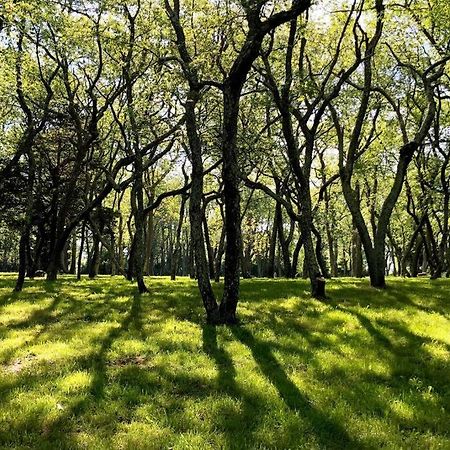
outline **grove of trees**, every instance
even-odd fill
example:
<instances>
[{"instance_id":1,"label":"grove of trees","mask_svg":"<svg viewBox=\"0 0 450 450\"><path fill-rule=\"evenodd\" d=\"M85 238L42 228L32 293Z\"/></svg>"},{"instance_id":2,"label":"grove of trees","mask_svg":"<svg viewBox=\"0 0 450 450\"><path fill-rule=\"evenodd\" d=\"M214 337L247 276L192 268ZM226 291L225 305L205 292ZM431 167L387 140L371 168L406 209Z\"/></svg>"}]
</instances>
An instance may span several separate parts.
<instances>
[{"instance_id":1,"label":"grove of trees","mask_svg":"<svg viewBox=\"0 0 450 450\"><path fill-rule=\"evenodd\" d=\"M146 275L188 275L196 279L209 323L235 323L241 277L304 277L310 280L312 297L326 297L325 279L338 276L369 277L373 288L386 288L386 275L414 277L427 274L433 279L450 275L449 215L450 187L450 81L447 63L450 58L450 5L447 0L277 0L91 0L3 0L0 11L0 271L18 271L16 291L22 290L25 278L44 273L50 282L61 273L121 275L136 283L140 294L152 289ZM223 297L217 300L212 285L224 277Z\"/></svg>"}]
</instances>

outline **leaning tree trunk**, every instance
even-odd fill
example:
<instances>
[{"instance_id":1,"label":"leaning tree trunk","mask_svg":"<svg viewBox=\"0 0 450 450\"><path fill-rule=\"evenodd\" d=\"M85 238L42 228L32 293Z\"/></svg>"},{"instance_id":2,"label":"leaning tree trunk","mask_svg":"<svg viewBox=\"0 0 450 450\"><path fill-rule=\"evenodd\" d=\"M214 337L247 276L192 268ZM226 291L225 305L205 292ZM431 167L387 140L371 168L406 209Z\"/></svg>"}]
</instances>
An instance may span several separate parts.
<instances>
[{"instance_id":1,"label":"leaning tree trunk","mask_svg":"<svg viewBox=\"0 0 450 450\"><path fill-rule=\"evenodd\" d=\"M198 286L206 313L208 322L218 322L218 308L217 304L210 280L208 262L205 249L205 242L203 228L203 217L204 217L202 205L203 189L203 172L202 145L198 132L195 111L195 105L198 98L198 92L192 91L185 107L186 111L186 126L191 153L192 177L191 192L189 206L189 211L191 226L191 244L193 253Z\"/></svg>"},{"instance_id":2,"label":"leaning tree trunk","mask_svg":"<svg viewBox=\"0 0 450 450\"><path fill-rule=\"evenodd\" d=\"M316 255L317 261L319 265L321 273L324 278L329 279L331 278L325 259L323 255L323 243L322 236L319 230L313 224L313 228L312 229L313 233L316 238Z\"/></svg>"},{"instance_id":3,"label":"leaning tree trunk","mask_svg":"<svg viewBox=\"0 0 450 450\"><path fill-rule=\"evenodd\" d=\"M298 263L300 251L303 245L303 237L301 233L298 239L293 254L291 269L292 271L291 275L291 278L295 278L297 277Z\"/></svg>"},{"instance_id":4,"label":"leaning tree trunk","mask_svg":"<svg viewBox=\"0 0 450 450\"><path fill-rule=\"evenodd\" d=\"M144 271L146 275L153 275L153 251L154 229L154 211L152 208L148 213L146 223L145 245L146 249L145 252ZM153 203L154 198L152 193L149 198L149 204Z\"/></svg>"}]
</instances>

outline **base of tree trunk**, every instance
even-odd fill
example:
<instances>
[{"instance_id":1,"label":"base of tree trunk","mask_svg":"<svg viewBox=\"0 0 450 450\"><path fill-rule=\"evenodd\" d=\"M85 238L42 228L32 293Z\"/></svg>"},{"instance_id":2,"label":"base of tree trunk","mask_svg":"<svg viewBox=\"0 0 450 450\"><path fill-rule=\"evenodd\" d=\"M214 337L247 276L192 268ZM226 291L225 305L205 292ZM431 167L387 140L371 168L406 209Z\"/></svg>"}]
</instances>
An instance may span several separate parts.
<instances>
[{"instance_id":1,"label":"base of tree trunk","mask_svg":"<svg viewBox=\"0 0 450 450\"><path fill-rule=\"evenodd\" d=\"M144 281L139 279L137 285L138 283L138 290L140 294L146 293L150 292L149 291L144 282Z\"/></svg>"},{"instance_id":2,"label":"base of tree trunk","mask_svg":"<svg viewBox=\"0 0 450 450\"><path fill-rule=\"evenodd\" d=\"M215 310L207 313L207 323L210 325L239 325L239 320L237 317L235 312L231 313L226 313L218 308Z\"/></svg>"},{"instance_id":3,"label":"base of tree trunk","mask_svg":"<svg viewBox=\"0 0 450 450\"><path fill-rule=\"evenodd\" d=\"M313 278L310 278L311 286L311 293L312 297L320 300L324 300L328 298L326 295L326 278L319 272L318 271Z\"/></svg>"},{"instance_id":4,"label":"base of tree trunk","mask_svg":"<svg viewBox=\"0 0 450 450\"><path fill-rule=\"evenodd\" d=\"M326 288L326 279L323 277L317 277L314 281L314 286L313 293L312 293L314 298L324 300L329 298L326 295L325 286Z\"/></svg>"},{"instance_id":5,"label":"base of tree trunk","mask_svg":"<svg viewBox=\"0 0 450 450\"><path fill-rule=\"evenodd\" d=\"M219 310L217 307L217 309L207 312L207 317L206 319L208 324L213 325L218 325L222 322L220 322L220 317Z\"/></svg>"}]
</instances>

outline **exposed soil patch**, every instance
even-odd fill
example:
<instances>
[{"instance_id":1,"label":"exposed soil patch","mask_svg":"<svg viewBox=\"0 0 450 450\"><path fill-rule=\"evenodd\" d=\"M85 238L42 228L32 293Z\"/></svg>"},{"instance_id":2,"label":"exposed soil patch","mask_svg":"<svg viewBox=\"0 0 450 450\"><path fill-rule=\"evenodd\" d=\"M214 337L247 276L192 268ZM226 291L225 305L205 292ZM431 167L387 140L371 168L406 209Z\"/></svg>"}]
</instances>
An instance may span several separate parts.
<instances>
[{"instance_id":1,"label":"exposed soil patch","mask_svg":"<svg viewBox=\"0 0 450 450\"><path fill-rule=\"evenodd\" d=\"M31 353L23 357L15 359L12 363L3 366L4 371L10 373L19 373L25 369L26 367L30 366L31 362L36 359L36 355L33 353Z\"/></svg>"},{"instance_id":2,"label":"exposed soil patch","mask_svg":"<svg viewBox=\"0 0 450 450\"><path fill-rule=\"evenodd\" d=\"M142 355L128 355L130 356L125 356L117 358L108 362L107 364L113 366L125 366L130 365L141 366L148 365L149 362L147 357Z\"/></svg>"}]
</instances>

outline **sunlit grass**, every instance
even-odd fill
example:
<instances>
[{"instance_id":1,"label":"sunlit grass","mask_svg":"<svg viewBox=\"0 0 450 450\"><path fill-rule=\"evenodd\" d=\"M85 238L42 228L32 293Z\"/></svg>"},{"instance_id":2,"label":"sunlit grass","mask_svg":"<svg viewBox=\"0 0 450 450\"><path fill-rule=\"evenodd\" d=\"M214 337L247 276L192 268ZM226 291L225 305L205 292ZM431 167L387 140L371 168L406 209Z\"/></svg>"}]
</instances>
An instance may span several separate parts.
<instances>
[{"instance_id":1,"label":"sunlit grass","mask_svg":"<svg viewBox=\"0 0 450 450\"><path fill-rule=\"evenodd\" d=\"M13 294L14 276L0 274L0 448L134 449L173 448L205 449L210 448L393 448L450 448L450 280L389 280L389 290L371 290L366 280L342 279L329 282L330 301L320 302L309 298L306 281L262 280L243 281L239 310L241 326L213 328L204 324L204 314L194 281L183 279L173 282L164 278L149 278L150 293L138 297L133 286L120 277L77 281L67 276L54 284L40 280L28 281L22 294Z\"/></svg>"}]
</instances>

